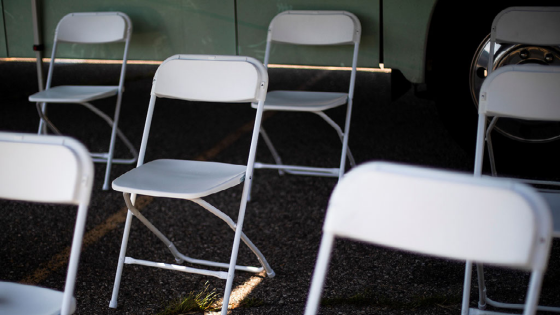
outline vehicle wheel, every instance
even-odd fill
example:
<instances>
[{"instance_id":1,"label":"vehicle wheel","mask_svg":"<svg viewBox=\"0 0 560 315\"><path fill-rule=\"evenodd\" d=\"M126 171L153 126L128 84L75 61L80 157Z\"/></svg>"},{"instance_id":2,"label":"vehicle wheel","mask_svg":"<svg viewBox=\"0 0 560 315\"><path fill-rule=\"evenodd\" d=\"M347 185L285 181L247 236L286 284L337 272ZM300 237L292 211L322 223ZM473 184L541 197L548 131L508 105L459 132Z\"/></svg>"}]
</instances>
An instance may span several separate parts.
<instances>
[{"instance_id":1,"label":"vehicle wheel","mask_svg":"<svg viewBox=\"0 0 560 315\"><path fill-rule=\"evenodd\" d=\"M440 117L451 135L473 161L475 148L477 117L478 94L485 77L488 59L488 35L494 17L502 10L509 6L538 5L555 5L549 1L538 3L523 1L513 1L507 5L484 2L471 2L468 7L460 8L463 13L459 16L448 12L457 12L458 8L450 1L440 1L435 9L429 35L426 66L428 87L432 92ZM500 119L498 132L493 133L493 139L496 155L498 173L523 176L523 173L534 175L550 172L550 167L559 156L558 143L549 143L553 140L560 138L560 123L528 122L511 119ZM496 51L494 69L509 64L535 63L550 65L560 65L560 47L541 47L514 45L503 45ZM525 165L538 166L530 170ZM490 165L485 161L485 169Z\"/></svg>"}]
</instances>

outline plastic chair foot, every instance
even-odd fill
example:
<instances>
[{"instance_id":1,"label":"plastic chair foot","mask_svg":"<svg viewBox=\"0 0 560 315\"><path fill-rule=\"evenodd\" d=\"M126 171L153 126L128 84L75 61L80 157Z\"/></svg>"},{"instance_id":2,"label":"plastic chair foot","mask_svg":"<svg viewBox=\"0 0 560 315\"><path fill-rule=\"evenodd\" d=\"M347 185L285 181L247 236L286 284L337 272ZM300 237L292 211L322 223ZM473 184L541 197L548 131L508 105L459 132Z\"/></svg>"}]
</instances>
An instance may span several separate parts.
<instances>
[{"instance_id":1,"label":"plastic chair foot","mask_svg":"<svg viewBox=\"0 0 560 315\"><path fill-rule=\"evenodd\" d=\"M267 271L267 277L271 278L275 277L276 273L273 271L269 273Z\"/></svg>"},{"instance_id":2,"label":"plastic chair foot","mask_svg":"<svg viewBox=\"0 0 560 315\"><path fill-rule=\"evenodd\" d=\"M109 306L111 308L116 309L117 307L117 301L115 300L111 300Z\"/></svg>"},{"instance_id":3,"label":"plastic chair foot","mask_svg":"<svg viewBox=\"0 0 560 315\"><path fill-rule=\"evenodd\" d=\"M104 184L102 190L106 191L109 190L109 184Z\"/></svg>"}]
</instances>

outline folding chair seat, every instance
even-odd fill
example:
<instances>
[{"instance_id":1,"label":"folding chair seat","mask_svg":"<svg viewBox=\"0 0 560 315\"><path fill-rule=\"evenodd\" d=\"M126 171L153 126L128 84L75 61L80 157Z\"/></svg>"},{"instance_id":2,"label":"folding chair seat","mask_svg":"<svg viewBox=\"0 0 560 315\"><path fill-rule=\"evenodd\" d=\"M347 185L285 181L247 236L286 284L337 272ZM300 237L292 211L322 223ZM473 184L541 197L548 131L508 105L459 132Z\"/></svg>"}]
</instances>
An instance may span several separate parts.
<instances>
[{"instance_id":1,"label":"folding chair seat","mask_svg":"<svg viewBox=\"0 0 560 315\"><path fill-rule=\"evenodd\" d=\"M344 45L354 45L349 91L345 93L302 91L269 91L263 110L306 112L317 114L335 129L342 143L342 152L339 167L331 168L290 165L285 165L273 144L262 126L260 132L274 158L276 164L255 163L255 168L261 168L278 169L281 175L284 171L291 174L336 177L341 178L345 170L346 156L348 156L351 166L356 165L348 146L348 138L353 99L358 52L361 33L361 26L359 20L354 14L344 11L286 11L279 14L270 22L268 33L264 64L268 66L272 44L312 45L317 46ZM344 130L328 116L323 111L344 105L348 103L346 113ZM252 103L253 108L257 107L257 103Z\"/></svg>"},{"instance_id":2,"label":"folding chair seat","mask_svg":"<svg viewBox=\"0 0 560 315\"><path fill-rule=\"evenodd\" d=\"M560 80L560 67L531 64L510 65L495 69L492 67L496 44L503 43L526 44L546 46L560 46L560 7L512 7L504 10L497 15L493 21L490 38L490 56L488 66L488 75L481 87L479 101L479 113L474 174L481 177L482 172L485 142L487 143L492 176L498 176L497 172L494 149L492 143L492 133L500 117L512 118L533 121L560 121L560 91L558 87ZM553 224L553 237L560 237L560 194L557 190L545 189L538 189L551 208ZM484 281L483 265L478 265L479 287L479 308L484 309L488 303L493 306L504 308L522 309L524 305L497 302L488 297ZM530 179L515 179L530 184L547 185L551 187L560 185L560 182ZM539 306L538 310L560 312L560 307L549 307ZM487 126L487 120L491 118L490 122Z\"/></svg>"},{"instance_id":3,"label":"folding chair seat","mask_svg":"<svg viewBox=\"0 0 560 315\"><path fill-rule=\"evenodd\" d=\"M546 203L539 194L527 185L509 180L490 178L478 178L464 174L389 163L370 162L354 168L336 186L330 199L325 220L322 239L305 311L306 315L316 314L329 261L336 236L420 254L465 261L467 270L463 289L462 314L498 314L494 312L484 312L474 308L469 308L472 262L494 264L499 266L531 271L531 281L527 292L525 315L535 314L543 275L546 269L551 238L550 214ZM478 234L471 233L476 224ZM479 222L481 216L488 220Z\"/></svg>"},{"instance_id":4,"label":"folding chair seat","mask_svg":"<svg viewBox=\"0 0 560 315\"><path fill-rule=\"evenodd\" d=\"M136 162L138 154L136 149L120 130L118 126L125 76L128 49L133 26L128 16L120 12L90 12L88 13L71 13L62 18L58 24L55 33L50 66L45 90L41 91L30 96L29 101L37 103L38 110L40 117L39 134L47 134L47 127L57 134L61 133L49 119L46 114L47 103L72 103L81 104L99 116L111 126L112 130L108 153L92 153L93 161L107 163L103 187L106 191L109 187L111 165L115 163L122 164L130 164ZM57 48L59 43L82 44L107 44L116 42L124 42L124 48L123 61L118 85L112 86L78 86L74 85L52 86L52 79L55 66ZM115 112L112 118L88 102L116 96L116 103ZM117 135L130 151L132 158L128 159L114 159L115 144Z\"/></svg>"},{"instance_id":5,"label":"folding chair seat","mask_svg":"<svg viewBox=\"0 0 560 315\"><path fill-rule=\"evenodd\" d=\"M257 273L265 270L268 276L274 276L274 272L260 251L246 236L242 231L248 192L252 178L256 147L268 82L268 75L263 65L254 58L235 56L181 55L175 55L164 61L157 71L154 77L150 101L137 168L132 170L116 179L112 185L113 189L124 193L125 204L129 207L110 308L117 308L117 298L124 264L134 264L212 276L227 280L222 309L222 315L227 312L235 269ZM258 105L247 165L236 165L224 163L167 159L160 159L143 164L144 160L153 112L157 98L170 98L191 101L239 103L257 101ZM180 253L172 242L143 216L133 205L137 194L189 200L201 206L227 223L235 232L232 252L229 264L192 258ZM177 263L188 263L228 269L228 272L209 270L143 260L125 257L133 214L169 248ZM201 198L238 185L244 183L237 222ZM240 240L244 242L257 257L262 267L240 266L236 264Z\"/></svg>"},{"instance_id":6,"label":"folding chair seat","mask_svg":"<svg viewBox=\"0 0 560 315\"><path fill-rule=\"evenodd\" d=\"M90 197L93 178L93 164L87 150L82 144L68 137L52 136L42 136L26 134L0 132L0 198L4 199L48 203L67 204L77 205L78 209L64 292L28 285L0 281L0 314L21 315L35 314L33 315L72 314L76 308L76 302L73 295L87 212Z\"/></svg>"}]
</instances>

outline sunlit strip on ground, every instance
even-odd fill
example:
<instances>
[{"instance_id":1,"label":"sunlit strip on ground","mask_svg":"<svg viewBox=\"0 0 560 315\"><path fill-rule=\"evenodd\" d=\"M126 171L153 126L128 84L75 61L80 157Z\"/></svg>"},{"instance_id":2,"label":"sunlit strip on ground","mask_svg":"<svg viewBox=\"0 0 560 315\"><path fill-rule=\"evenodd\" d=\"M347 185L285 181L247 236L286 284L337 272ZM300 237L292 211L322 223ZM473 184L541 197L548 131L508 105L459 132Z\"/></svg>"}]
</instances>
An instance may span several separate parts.
<instances>
[{"instance_id":1,"label":"sunlit strip on ground","mask_svg":"<svg viewBox=\"0 0 560 315\"><path fill-rule=\"evenodd\" d=\"M327 66L292 65L274 64L269 64L268 67L271 68L294 69L320 70L341 71L349 71L353 68L349 67ZM77 64L81 63L94 64L121 64L122 60L74 59L57 58L57 62L62 63ZM385 68L383 64L379 64L379 68L359 67L358 66L357 71L364 72L391 73L391 68ZM158 65L162 63L162 61L145 60L128 60L126 64L153 65ZM0 58L0 62L36 62L36 58ZM48 63L50 62L50 58L43 58L43 62Z\"/></svg>"},{"instance_id":2,"label":"sunlit strip on ground","mask_svg":"<svg viewBox=\"0 0 560 315\"><path fill-rule=\"evenodd\" d=\"M229 302L228 306L228 310L234 309L240 306L241 304L249 295L263 280L266 276L266 272L264 271L257 275L250 277L247 281L240 285L234 288L231 293ZM223 302L223 298L216 302L216 308L221 308ZM219 310L218 312L205 312L204 315L215 315L220 314Z\"/></svg>"}]
</instances>

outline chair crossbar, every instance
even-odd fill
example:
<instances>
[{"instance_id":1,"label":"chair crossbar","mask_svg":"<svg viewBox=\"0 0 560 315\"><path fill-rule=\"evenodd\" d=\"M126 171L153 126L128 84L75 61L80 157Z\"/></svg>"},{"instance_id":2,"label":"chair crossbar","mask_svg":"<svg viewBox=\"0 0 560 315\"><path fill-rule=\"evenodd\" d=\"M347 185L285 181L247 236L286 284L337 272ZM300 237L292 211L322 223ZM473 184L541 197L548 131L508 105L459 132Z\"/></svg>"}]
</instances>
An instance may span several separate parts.
<instances>
[{"instance_id":1,"label":"chair crossbar","mask_svg":"<svg viewBox=\"0 0 560 315\"><path fill-rule=\"evenodd\" d=\"M493 300L488 297L486 297L486 303L490 305L499 308L503 308L514 309L523 310L526 306L523 304L508 303L498 302ZM556 312L560 312L560 307L553 307L537 305L537 311Z\"/></svg>"},{"instance_id":2,"label":"chair crossbar","mask_svg":"<svg viewBox=\"0 0 560 315\"><path fill-rule=\"evenodd\" d=\"M468 315L505 315L510 313L499 312L483 310L475 308L469 308L468 311Z\"/></svg>"},{"instance_id":3,"label":"chair crossbar","mask_svg":"<svg viewBox=\"0 0 560 315\"><path fill-rule=\"evenodd\" d=\"M329 168L311 167L291 165L281 165L256 162L255 161L254 168L259 169L274 169L283 170L290 174L307 175L314 176L335 177L339 177L339 168Z\"/></svg>"},{"instance_id":4,"label":"chair crossbar","mask_svg":"<svg viewBox=\"0 0 560 315\"><path fill-rule=\"evenodd\" d=\"M202 269L188 267L179 265L163 263L159 262L155 262L144 260L135 259L130 257L125 257L125 264L133 264L164 269L190 273L203 275L216 277L222 279L227 279L227 272L221 271L214 271Z\"/></svg>"},{"instance_id":5,"label":"chair crossbar","mask_svg":"<svg viewBox=\"0 0 560 315\"><path fill-rule=\"evenodd\" d=\"M128 208L142 223L164 243L179 264L185 262L213 267L223 268L228 269L230 264L192 258L179 252L175 245L136 208L132 203L129 193L124 193L124 198ZM262 266L263 267L244 266L238 265L234 266L236 270L257 273L266 270L268 276L272 277L276 274L269 265L265 258L260 251L243 232L241 238L242 240L257 257ZM232 230L236 231L236 225L232 219L228 216L202 199L193 199L192 201L200 205L225 222ZM145 264L141 263L147 266L158 267L160 263L153 263ZM180 270L188 273L190 269ZM173 268L163 268L165 269L176 270ZM125 261L126 264L126 259L131 258L126 256Z\"/></svg>"},{"instance_id":6,"label":"chair crossbar","mask_svg":"<svg viewBox=\"0 0 560 315\"><path fill-rule=\"evenodd\" d=\"M91 154L92 160L93 162L100 163L107 163L109 154L106 152L102 152L104 153L93 153ZM135 162L136 161L135 157L130 159L112 159L112 164L131 164Z\"/></svg>"}]
</instances>

